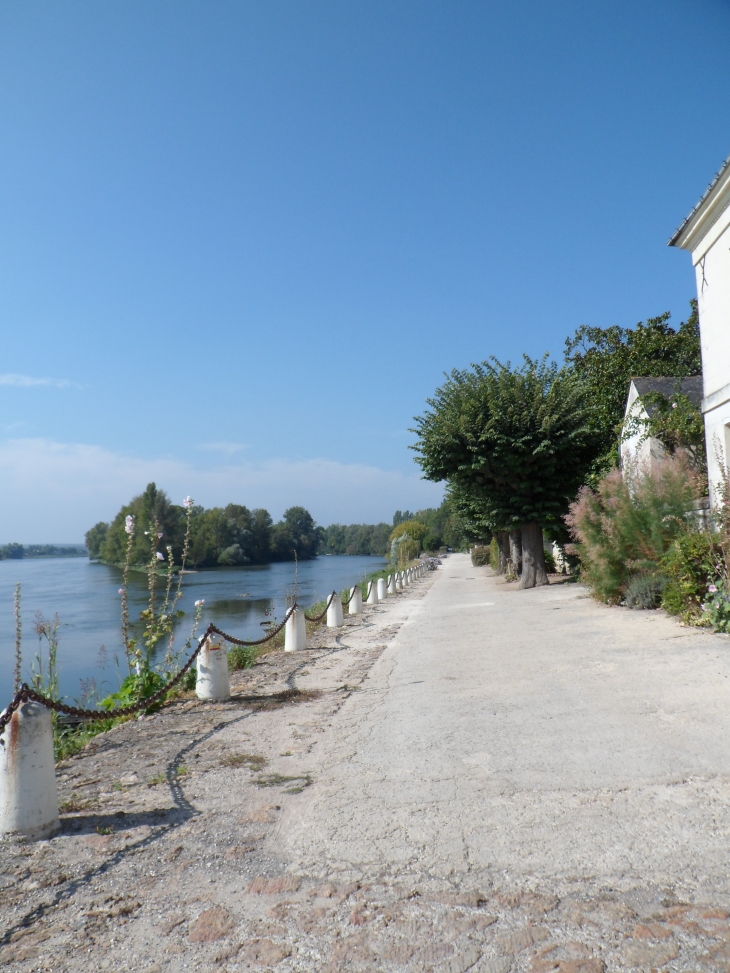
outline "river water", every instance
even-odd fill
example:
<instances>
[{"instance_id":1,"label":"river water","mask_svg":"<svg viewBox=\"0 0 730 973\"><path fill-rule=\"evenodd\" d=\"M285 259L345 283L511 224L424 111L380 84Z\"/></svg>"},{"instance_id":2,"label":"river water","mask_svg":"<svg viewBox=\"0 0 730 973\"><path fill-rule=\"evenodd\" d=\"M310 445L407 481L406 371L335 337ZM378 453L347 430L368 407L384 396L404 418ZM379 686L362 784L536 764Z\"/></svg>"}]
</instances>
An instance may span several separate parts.
<instances>
[{"instance_id":1,"label":"river water","mask_svg":"<svg viewBox=\"0 0 730 973\"><path fill-rule=\"evenodd\" d=\"M95 680L101 696L115 691L126 673L120 633L121 570L80 558L0 560L0 709L11 699L14 662L14 634L13 595L15 583L21 582L23 638L23 678L29 681L30 665L39 646L34 627L36 611L50 619L57 612L60 618L58 659L61 694L71 703L81 695L81 681ZM219 568L184 574L181 607L187 614L181 621L176 644L184 642L189 632L196 599L206 599L199 633L211 622L232 635L246 639L260 639L267 609L280 621L286 612L286 596L294 581L295 565L289 562L247 567ZM298 602L306 606L359 581L385 563L383 557L325 556L298 563ZM148 604L147 575L130 574L130 617L134 620Z\"/></svg>"}]
</instances>

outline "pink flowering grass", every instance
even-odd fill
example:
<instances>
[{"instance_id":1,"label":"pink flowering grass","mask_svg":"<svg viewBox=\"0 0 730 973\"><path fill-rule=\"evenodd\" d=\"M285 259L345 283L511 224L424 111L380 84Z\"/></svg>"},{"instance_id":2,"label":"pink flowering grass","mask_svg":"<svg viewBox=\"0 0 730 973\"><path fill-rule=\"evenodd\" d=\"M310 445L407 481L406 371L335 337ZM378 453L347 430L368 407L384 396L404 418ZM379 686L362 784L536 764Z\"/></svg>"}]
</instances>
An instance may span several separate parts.
<instances>
[{"instance_id":1,"label":"pink flowering grass","mask_svg":"<svg viewBox=\"0 0 730 973\"><path fill-rule=\"evenodd\" d=\"M701 491L699 480L682 457L674 456L655 463L651 469L628 466L623 471L613 470L599 482L595 490L583 486L565 519L575 543L575 549L581 560L581 575L597 597L609 603L617 603L623 598L627 581L633 573L657 573L661 560L681 530L686 528L686 514Z\"/></svg>"}]
</instances>

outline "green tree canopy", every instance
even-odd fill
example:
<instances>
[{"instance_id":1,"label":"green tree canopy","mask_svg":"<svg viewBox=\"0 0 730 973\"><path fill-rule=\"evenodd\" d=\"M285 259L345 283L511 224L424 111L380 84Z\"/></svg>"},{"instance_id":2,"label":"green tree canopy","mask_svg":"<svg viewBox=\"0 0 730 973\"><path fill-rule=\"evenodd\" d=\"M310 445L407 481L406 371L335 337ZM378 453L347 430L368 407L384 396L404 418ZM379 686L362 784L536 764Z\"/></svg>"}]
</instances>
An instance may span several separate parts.
<instances>
[{"instance_id":1,"label":"green tree canopy","mask_svg":"<svg viewBox=\"0 0 730 973\"><path fill-rule=\"evenodd\" d=\"M565 362L583 381L591 408L591 424L596 433L591 473L594 480L619 463L619 442L631 377L682 377L702 374L697 300L692 300L690 317L675 330L671 325L669 312L637 324L634 330L615 326L607 328L581 326L570 339L566 339Z\"/></svg>"},{"instance_id":2,"label":"green tree canopy","mask_svg":"<svg viewBox=\"0 0 730 973\"><path fill-rule=\"evenodd\" d=\"M241 504L229 504L225 508L217 507L206 509L199 505L192 508L190 539L187 563L193 567L229 566L266 563L272 560L294 560L294 551L301 560L316 556L322 529L317 527L308 511L301 507L289 508L280 524L274 525L268 510L260 509L250 510ZM157 518L159 538L158 550L167 558L166 545L172 545L174 564L180 564L185 530L185 508L171 503L167 495L153 484L121 509L111 524L97 523L85 536L90 556L112 564L123 564L129 535L125 531L125 518L131 514L135 525L131 564L137 567L148 565L150 554L149 531Z\"/></svg>"},{"instance_id":3,"label":"green tree canopy","mask_svg":"<svg viewBox=\"0 0 730 973\"><path fill-rule=\"evenodd\" d=\"M534 361L525 356L520 369L492 360L463 371L454 370L428 404L431 408L415 421L418 440L414 447L426 478L438 481L447 480L456 497L482 509L481 522L496 530L522 529L524 556L523 584L530 584L531 558L536 558L538 575L544 575L541 528L563 529L562 518L582 481L595 451L595 435L590 426L584 386L577 375L546 360ZM535 531L540 530L539 551Z\"/></svg>"},{"instance_id":4,"label":"green tree canopy","mask_svg":"<svg viewBox=\"0 0 730 973\"><path fill-rule=\"evenodd\" d=\"M144 532L150 530L155 522L161 535L157 549L163 554L168 544L173 547L173 557L176 563L180 562L184 532L184 507L172 504L165 492L156 488L156 483L149 483L143 493L134 498L131 503L122 507L112 522L99 548L100 559L108 563L119 564L123 563L126 555L127 539L125 520L128 515L133 516L135 525L131 562L135 565L146 565L150 557L150 539ZM101 527L98 523L92 530L99 532Z\"/></svg>"},{"instance_id":5,"label":"green tree canopy","mask_svg":"<svg viewBox=\"0 0 730 973\"><path fill-rule=\"evenodd\" d=\"M100 558L101 554L101 547L106 537L109 527L107 523L103 522L99 522L85 534L85 543L90 559L95 560Z\"/></svg>"},{"instance_id":6,"label":"green tree canopy","mask_svg":"<svg viewBox=\"0 0 730 973\"><path fill-rule=\"evenodd\" d=\"M298 559L308 559L316 556L323 534L322 528L317 527L313 519L307 510L299 505L286 510L282 521L275 525L272 531L271 544L272 555L275 560L292 560L295 552Z\"/></svg>"},{"instance_id":7,"label":"green tree canopy","mask_svg":"<svg viewBox=\"0 0 730 973\"><path fill-rule=\"evenodd\" d=\"M392 531L389 538L390 542L406 534L413 540L420 542L426 535L429 531L428 524L417 519L408 519L400 522Z\"/></svg>"}]
</instances>

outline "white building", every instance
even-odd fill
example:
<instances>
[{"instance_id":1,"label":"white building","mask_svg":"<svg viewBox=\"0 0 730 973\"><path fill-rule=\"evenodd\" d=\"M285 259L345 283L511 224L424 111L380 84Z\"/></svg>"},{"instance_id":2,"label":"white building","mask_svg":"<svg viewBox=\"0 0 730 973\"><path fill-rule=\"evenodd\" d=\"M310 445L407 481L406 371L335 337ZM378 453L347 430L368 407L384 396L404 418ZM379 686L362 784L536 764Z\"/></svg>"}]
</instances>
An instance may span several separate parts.
<instances>
[{"instance_id":1,"label":"white building","mask_svg":"<svg viewBox=\"0 0 730 973\"><path fill-rule=\"evenodd\" d=\"M717 487L720 477L719 453L721 462L727 466L730 461L730 157L720 170L701 199L671 239L668 244L690 251L695 269L698 298L703 376L702 412L704 416L711 500L714 507L718 502Z\"/></svg>"},{"instance_id":2,"label":"white building","mask_svg":"<svg viewBox=\"0 0 730 973\"><path fill-rule=\"evenodd\" d=\"M653 406L642 401L642 397L653 392L659 393L671 401L673 396L677 391L686 396L695 406L700 407L703 394L703 380L701 376L694 377L635 377L631 379L625 413L626 418L632 417L638 420L638 427L632 435L621 443L620 450L622 467L635 462L642 468L651 468L654 462L665 456L666 452L661 442L655 438L646 436L644 424L653 411Z\"/></svg>"}]
</instances>

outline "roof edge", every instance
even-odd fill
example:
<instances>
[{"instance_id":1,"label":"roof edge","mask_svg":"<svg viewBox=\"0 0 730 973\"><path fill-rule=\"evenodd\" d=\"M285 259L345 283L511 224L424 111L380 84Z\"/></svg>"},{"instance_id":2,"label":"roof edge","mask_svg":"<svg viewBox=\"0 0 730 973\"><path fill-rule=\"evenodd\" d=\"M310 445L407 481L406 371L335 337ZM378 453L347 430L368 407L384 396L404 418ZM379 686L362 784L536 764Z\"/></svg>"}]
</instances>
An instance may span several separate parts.
<instances>
[{"instance_id":1,"label":"roof edge","mask_svg":"<svg viewBox=\"0 0 730 973\"><path fill-rule=\"evenodd\" d=\"M730 155L717 172L700 199L687 216L679 227L667 242L667 246L680 246L680 240L689 226L708 200L725 173L730 169Z\"/></svg>"}]
</instances>

